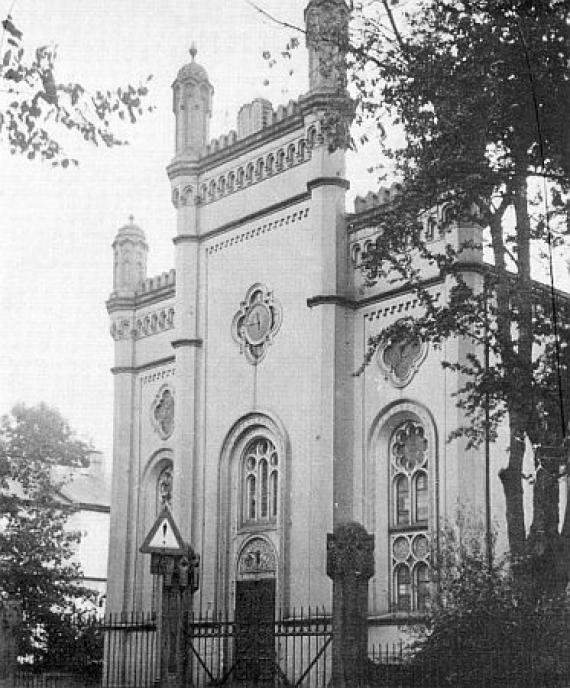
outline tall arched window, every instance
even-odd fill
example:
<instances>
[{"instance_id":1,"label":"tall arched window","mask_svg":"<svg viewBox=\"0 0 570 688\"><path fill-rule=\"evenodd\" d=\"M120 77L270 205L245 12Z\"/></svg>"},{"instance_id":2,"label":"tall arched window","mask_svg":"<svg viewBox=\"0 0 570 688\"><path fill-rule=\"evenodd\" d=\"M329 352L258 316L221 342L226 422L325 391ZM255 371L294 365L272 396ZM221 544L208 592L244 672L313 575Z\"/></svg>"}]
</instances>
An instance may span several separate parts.
<instances>
[{"instance_id":1,"label":"tall arched window","mask_svg":"<svg viewBox=\"0 0 570 688\"><path fill-rule=\"evenodd\" d=\"M265 437L257 437L247 444L243 455L242 464L242 516L241 520L243 525L261 522L273 522L277 519L279 504L279 460L277 451L273 442Z\"/></svg>"},{"instance_id":2,"label":"tall arched window","mask_svg":"<svg viewBox=\"0 0 570 688\"><path fill-rule=\"evenodd\" d=\"M420 612L425 610L429 593L429 555L430 549L428 536L429 516L428 441L422 424L412 419L399 423L392 433L389 441L390 469L390 539L392 570L392 603L393 611L404 612Z\"/></svg>"}]
</instances>

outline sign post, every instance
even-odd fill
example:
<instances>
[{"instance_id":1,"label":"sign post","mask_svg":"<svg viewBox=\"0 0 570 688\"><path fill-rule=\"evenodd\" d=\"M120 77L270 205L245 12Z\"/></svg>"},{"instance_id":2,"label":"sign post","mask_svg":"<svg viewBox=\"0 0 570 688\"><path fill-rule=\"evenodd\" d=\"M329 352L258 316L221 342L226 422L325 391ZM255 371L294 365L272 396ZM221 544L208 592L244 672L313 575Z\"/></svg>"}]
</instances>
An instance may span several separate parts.
<instances>
[{"instance_id":1,"label":"sign post","mask_svg":"<svg viewBox=\"0 0 570 688\"><path fill-rule=\"evenodd\" d=\"M186 645L188 614L191 608L192 596L199 586L199 567L200 559L191 546L184 541L168 507L165 505L154 523L140 548L140 552L151 555L151 575L162 576L162 598L160 634L160 688L168 688L169 686L184 687L188 685L189 673Z\"/></svg>"}]
</instances>

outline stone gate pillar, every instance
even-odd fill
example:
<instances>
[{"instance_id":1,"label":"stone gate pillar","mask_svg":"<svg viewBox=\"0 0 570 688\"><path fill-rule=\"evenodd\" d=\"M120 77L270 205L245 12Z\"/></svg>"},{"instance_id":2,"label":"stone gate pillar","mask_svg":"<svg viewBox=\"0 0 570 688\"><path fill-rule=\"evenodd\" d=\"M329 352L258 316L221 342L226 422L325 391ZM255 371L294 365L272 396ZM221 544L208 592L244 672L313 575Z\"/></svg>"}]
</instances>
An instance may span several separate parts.
<instances>
[{"instance_id":1,"label":"stone gate pillar","mask_svg":"<svg viewBox=\"0 0 570 688\"><path fill-rule=\"evenodd\" d=\"M332 688L348 688L365 686L366 681L368 630L367 622L368 608L368 581L374 572L374 535L369 535L361 524L353 522L336 525L333 534L327 534L327 574L333 581L333 641Z\"/></svg>"}]
</instances>

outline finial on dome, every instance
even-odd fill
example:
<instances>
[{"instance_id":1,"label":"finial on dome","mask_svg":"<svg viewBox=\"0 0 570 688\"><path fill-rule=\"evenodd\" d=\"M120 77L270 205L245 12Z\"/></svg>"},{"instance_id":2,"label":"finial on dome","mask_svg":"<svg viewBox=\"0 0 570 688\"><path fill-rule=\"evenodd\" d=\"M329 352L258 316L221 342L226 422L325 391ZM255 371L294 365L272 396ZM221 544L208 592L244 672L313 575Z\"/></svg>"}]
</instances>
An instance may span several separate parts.
<instances>
[{"instance_id":1,"label":"finial on dome","mask_svg":"<svg viewBox=\"0 0 570 688\"><path fill-rule=\"evenodd\" d=\"M191 54L192 62L196 61L195 60L195 59L197 52L197 48L195 42L193 41L189 50L190 56Z\"/></svg>"},{"instance_id":2,"label":"finial on dome","mask_svg":"<svg viewBox=\"0 0 570 688\"><path fill-rule=\"evenodd\" d=\"M133 214L131 213L129 216L129 222L132 226L134 223L134 219L135 219Z\"/></svg>"}]
</instances>

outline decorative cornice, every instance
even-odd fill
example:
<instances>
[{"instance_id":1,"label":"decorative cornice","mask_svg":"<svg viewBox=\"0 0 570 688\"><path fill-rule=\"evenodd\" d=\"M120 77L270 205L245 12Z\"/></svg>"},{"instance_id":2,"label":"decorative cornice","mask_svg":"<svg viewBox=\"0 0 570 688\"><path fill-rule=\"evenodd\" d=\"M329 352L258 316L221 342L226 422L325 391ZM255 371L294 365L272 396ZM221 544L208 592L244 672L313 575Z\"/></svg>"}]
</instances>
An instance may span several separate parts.
<instances>
[{"instance_id":1,"label":"decorative cornice","mask_svg":"<svg viewBox=\"0 0 570 688\"><path fill-rule=\"evenodd\" d=\"M301 112L305 115L311 112L321 112L323 109L327 111L333 109L337 109L340 111L354 111L354 102L347 93L329 92L313 92L302 96L299 101Z\"/></svg>"},{"instance_id":2,"label":"decorative cornice","mask_svg":"<svg viewBox=\"0 0 570 688\"><path fill-rule=\"evenodd\" d=\"M344 178L336 177L320 177L307 181L307 188L310 193L312 190L321 186L337 186L347 190L350 188L350 182Z\"/></svg>"},{"instance_id":3,"label":"decorative cornice","mask_svg":"<svg viewBox=\"0 0 570 688\"><path fill-rule=\"evenodd\" d=\"M405 284L404 286L381 292L377 294L361 299L355 301L355 307L359 309L405 294L415 294L415 288ZM444 279L439 275L422 281L420 286L423 288L428 288L432 286L444 284Z\"/></svg>"},{"instance_id":4,"label":"decorative cornice","mask_svg":"<svg viewBox=\"0 0 570 688\"><path fill-rule=\"evenodd\" d=\"M223 162L227 162L241 156L245 153L258 149L262 145L272 140L280 138L287 134L303 127L304 123L304 117L300 114L295 114L260 130L250 135L223 149L211 153L200 160L200 172L205 172L218 166Z\"/></svg>"},{"instance_id":5,"label":"decorative cornice","mask_svg":"<svg viewBox=\"0 0 570 688\"><path fill-rule=\"evenodd\" d=\"M137 366L120 366L111 368L111 373L114 375L125 373L135 374L149 370L175 362L175 356L168 356L148 363Z\"/></svg>"},{"instance_id":6,"label":"decorative cornice","mask_svg":"<svg viewBox=\"0 0 570 688\"><path fill-rule=\"evenodd\" d=\"M347 297L340 295L332 294L330 295L318 295L307 299L307 306L311 308L322 305L333 305L351 309L356 309L358 306L357 302Z\"/></svg>"},{"instance_id":7,"label":"decorative cornice","mask_svg":"<svg viewBox=\"0 0 570 688\"><path fill-rule=\"evenodd\" d=\"M200 163L198 160L184 158L176 159L176 158L166 167L167 175L170 180L180 176L195 176L199 174L201 170Z\"/></svg>"},{"instance_id":8,"label":"decorative cornice","mask_svg":"<svg viewBox=\"0 0 570 688\"><path fill-rule=\"evenodd\" d=\"M136 340L147 336L151 336L174 328L175 310L173 305L169 308L164 308L145 315L136 319L134 327L134 336Z\"/></svg>"},{"instance_id":9,"label":"decorative cornice","mask_svg":"<svg viewBox=\"0 0 570 688\"><path fill-rule=\"evenodd\" d=\"M203 340L200 338L180 338L182 339L173 340L171 343L172 348L176 349L184 347L201 347L203 344Z\"/></svg>"},{"instance_id":10,"label":"decorative cornice","mask_svg":"<svg viewBox=\"0 0 570 688\"><path fill-rule=\"evenodd\" d=\"M128 297L124 296L120 296L114 293L113 293L105 303L107 311L110 314L114 313L118 311L127 310L134 310L136 302L134 295Z\"/></svg>"},{"instance_id":11,"label":"decorative cornice","mask_svg":"<svg viewBox=\"0 0 570 688\"><path fill-rule=\"evenodd\" d=\"M199 243L201 238L195 235L184 234L175 236L172 240L175 245L186 243Z\"/></svg>"},{"instance_id":12,"label":"decorative cornice","mask_svg":"<svg viewBox=\"0 0 570 688\"><path fill-rule=\"evenodd\" d=\"M319 140L320 136L317 124L312 124L302 137L292 140L286 141L276 148L262 153L258 151L256 155L246 160L241 160L237 167L211 176L203 176L196 191L196 204L201 205L207 205L239 192L267 180L272 179L285 172L309 161L312 156L312 150Z\"/></svg>"},{"instance_id":13,"label":"decorative cornice","mask_svg":"<svg viewBox=\"0 0 570 688\"><path fill-rule=\"evenodd\" d=\"M257 227L249 228L238 235L237 233L229 239L223 239L207 247L206 251L210 255L230 246L247 241L262 234L267 233L276 229L302 220L308 216L310 207L306 207L282 216ZM231 227L232 229L236 226L240 226L242 221ZM302 196L306 201L306 195Z\"/></svg>"}]
</instances>

